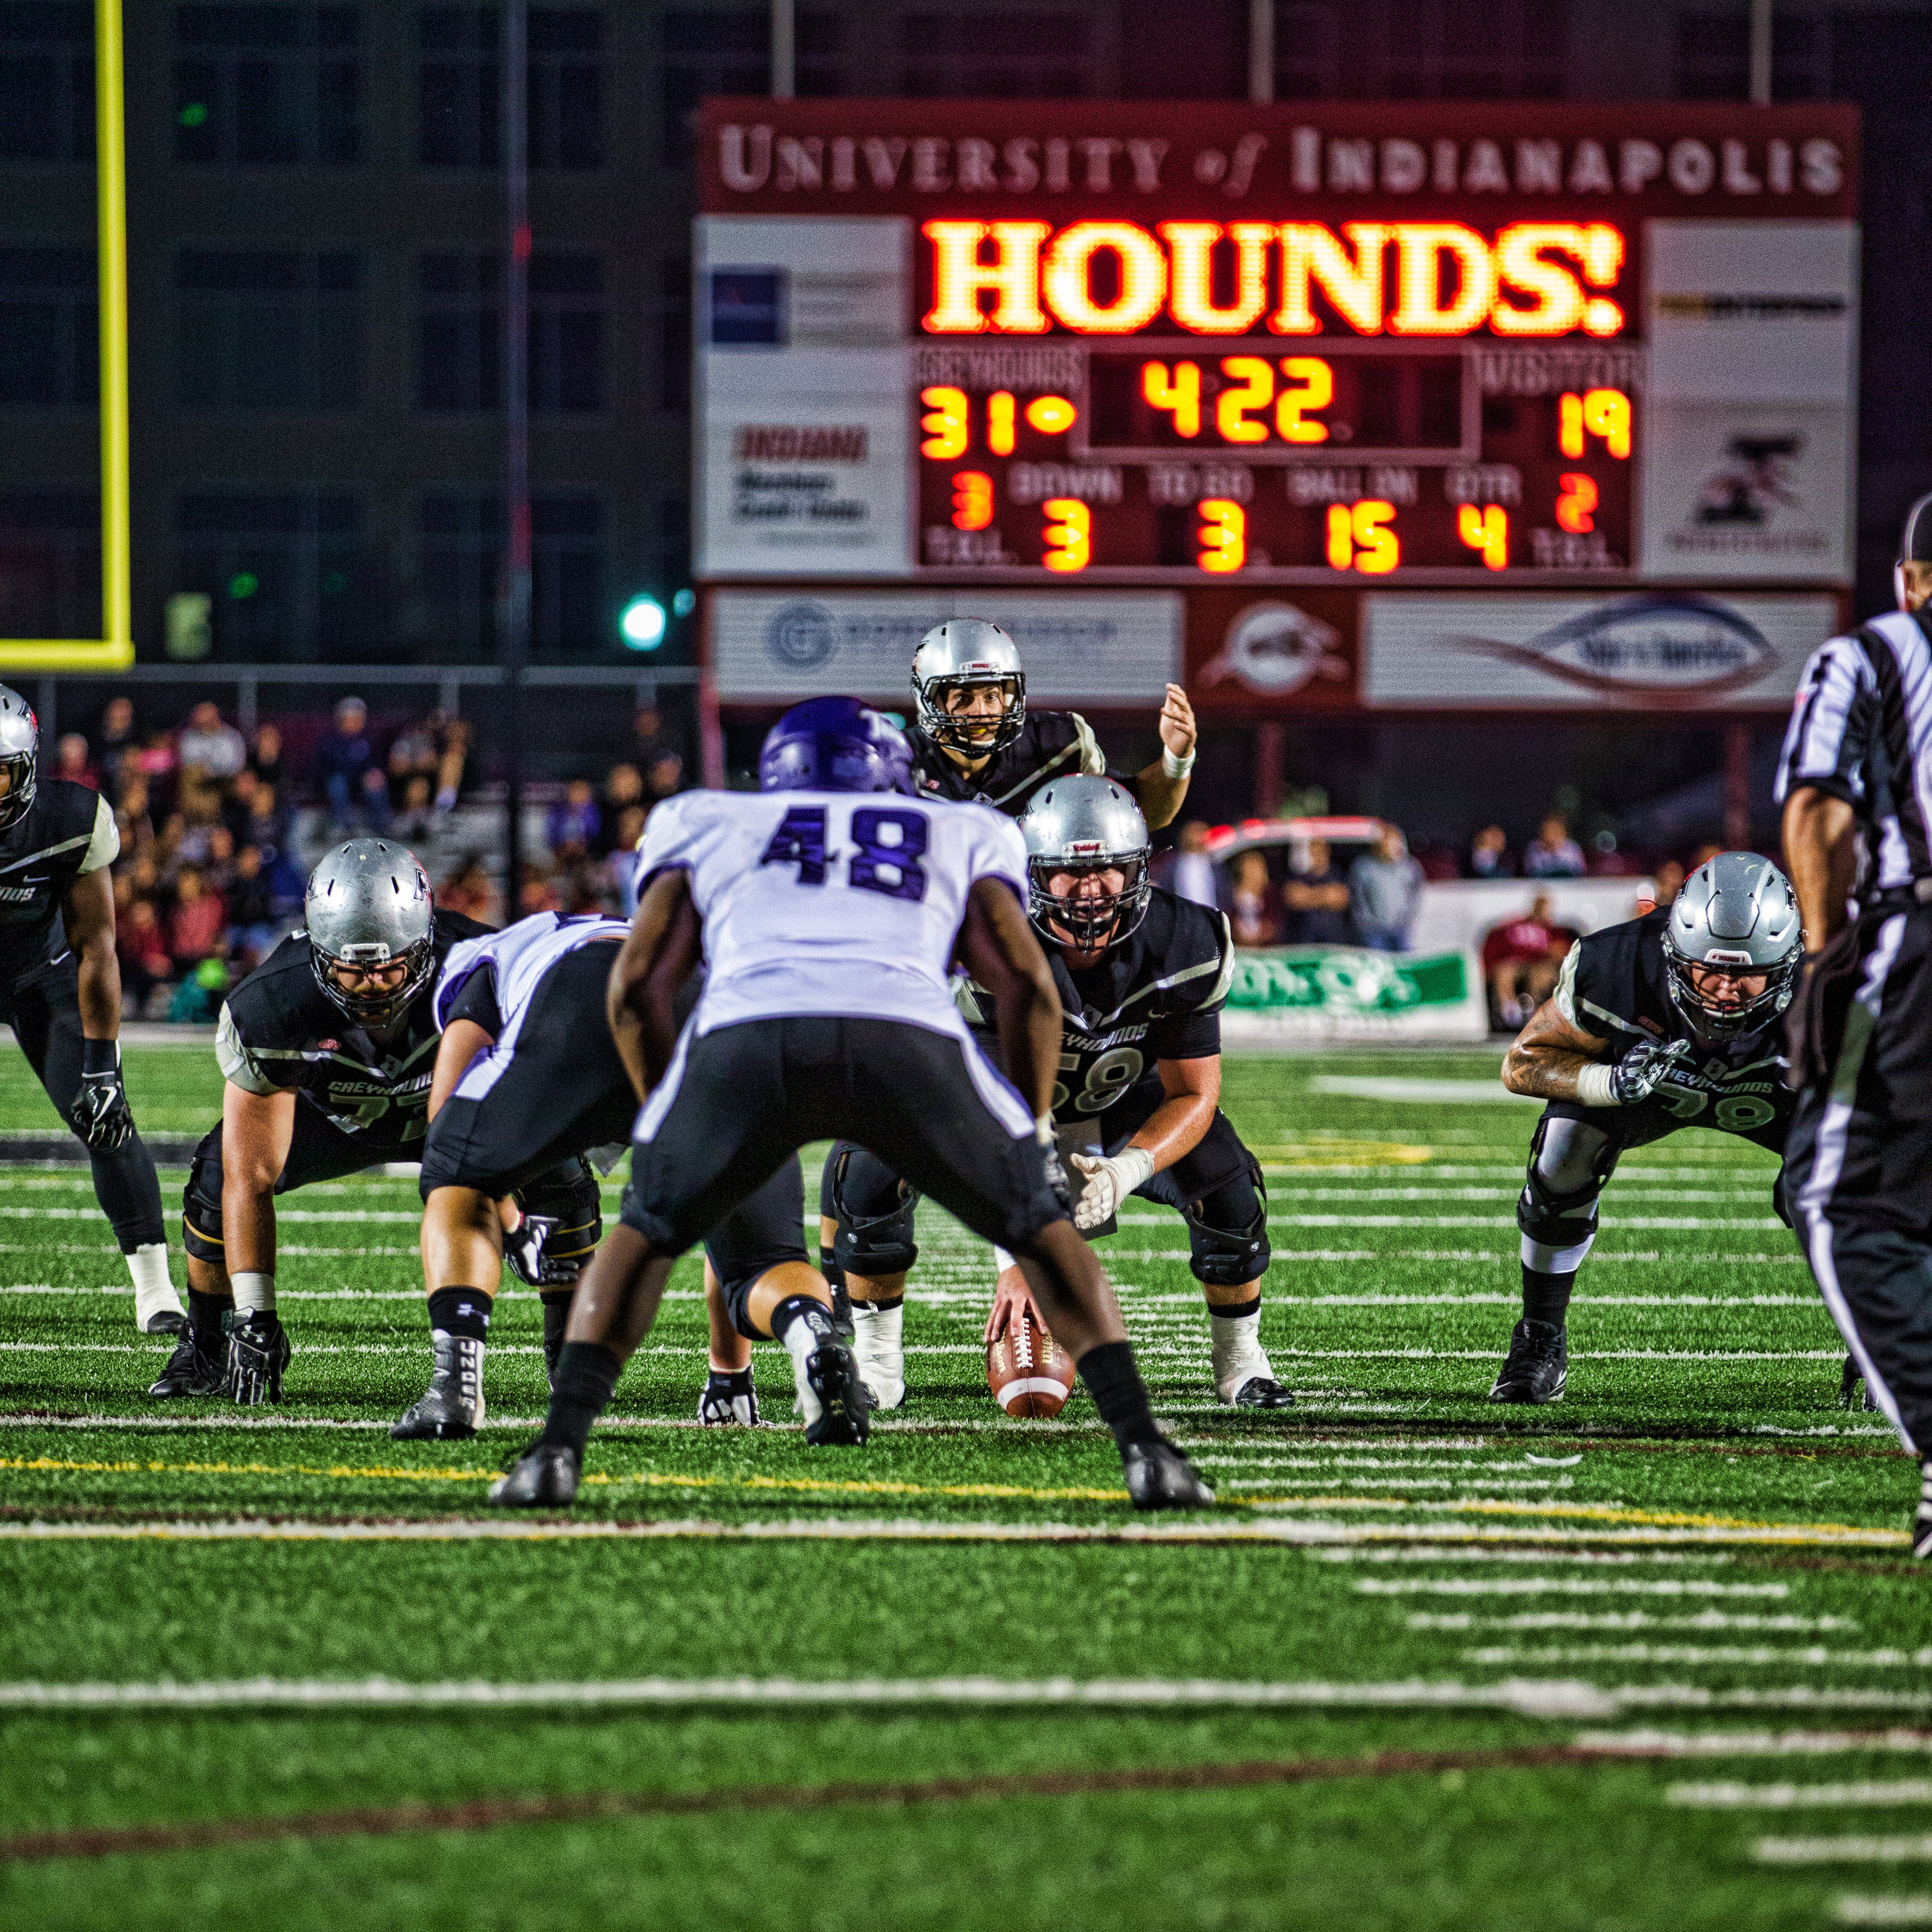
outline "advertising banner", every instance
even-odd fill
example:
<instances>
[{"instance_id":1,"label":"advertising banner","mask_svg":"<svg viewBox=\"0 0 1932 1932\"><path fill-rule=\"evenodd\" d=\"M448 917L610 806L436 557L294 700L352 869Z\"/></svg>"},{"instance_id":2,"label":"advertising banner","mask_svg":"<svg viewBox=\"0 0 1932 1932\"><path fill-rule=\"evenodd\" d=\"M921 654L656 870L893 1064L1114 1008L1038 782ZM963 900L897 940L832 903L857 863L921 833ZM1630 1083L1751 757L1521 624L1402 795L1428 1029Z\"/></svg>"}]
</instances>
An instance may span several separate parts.
<instances>
[{"instance_id":1,"label":"advertising banner","mask_svg":"<svg viewBox=\"0 0 1932 1932\"><path fill-rule=\"evenodd\" d=\"M1298 1040L1400 1039L1481 1040L1487 1036L1488 1025L1481 984L1469 957L1461 952L1398 955L1348 948L1268 948L1239 952L1223 1022L1223 1036L1233 1045L1282 1044Z\"/></svg>"}]
</instances>

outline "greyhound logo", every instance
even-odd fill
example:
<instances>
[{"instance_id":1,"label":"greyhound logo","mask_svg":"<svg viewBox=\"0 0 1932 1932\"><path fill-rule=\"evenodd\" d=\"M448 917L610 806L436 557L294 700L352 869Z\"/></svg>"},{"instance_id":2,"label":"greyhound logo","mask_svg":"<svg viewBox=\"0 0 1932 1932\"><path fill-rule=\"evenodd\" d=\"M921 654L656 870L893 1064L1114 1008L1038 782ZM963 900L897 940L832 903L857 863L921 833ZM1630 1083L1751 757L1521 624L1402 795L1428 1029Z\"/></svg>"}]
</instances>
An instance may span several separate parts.
<instances>
[{"instance_id":1,"label":"greyhound logo","mask_svg":"<svg viewBox=\"0 0 1932 1932\"><path fill-rule=\"evenodd\" d=\"M1352 674L1345 658L1339 655L1340 634L1333 627L1291 604L1267 600L1245 607L1230 624L1220 653L1204 668L1203 682L1213 683L1231 678L1263 695L1282 696L1295 691L1314 678L1345 679Z\"/></svg>"}]
</instances>

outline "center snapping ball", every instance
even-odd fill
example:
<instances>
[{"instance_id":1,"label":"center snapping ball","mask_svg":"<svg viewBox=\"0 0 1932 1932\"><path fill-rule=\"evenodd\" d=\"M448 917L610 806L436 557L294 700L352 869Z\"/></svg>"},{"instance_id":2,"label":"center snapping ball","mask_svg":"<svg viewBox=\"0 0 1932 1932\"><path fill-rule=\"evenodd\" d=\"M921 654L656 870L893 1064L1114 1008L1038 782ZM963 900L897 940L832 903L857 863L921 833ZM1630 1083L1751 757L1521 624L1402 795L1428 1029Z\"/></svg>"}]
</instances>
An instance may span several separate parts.
<instances>
[{"instance_id":1,"label":"center snapping ball","mask_svg":"<svg viewBox=\"0 0 1932 1932\"><path fill-rule=\"evenodd\" d=\"M1076 1374L1073 1359L1029 1308L1022 1308L1009 1322L1005 1331L987 1348L987 1379L993 1396L1009 1417L1025 1419L1046 1419L1059 1415L1071 1394Z\"/></svg>"}]
</instances>

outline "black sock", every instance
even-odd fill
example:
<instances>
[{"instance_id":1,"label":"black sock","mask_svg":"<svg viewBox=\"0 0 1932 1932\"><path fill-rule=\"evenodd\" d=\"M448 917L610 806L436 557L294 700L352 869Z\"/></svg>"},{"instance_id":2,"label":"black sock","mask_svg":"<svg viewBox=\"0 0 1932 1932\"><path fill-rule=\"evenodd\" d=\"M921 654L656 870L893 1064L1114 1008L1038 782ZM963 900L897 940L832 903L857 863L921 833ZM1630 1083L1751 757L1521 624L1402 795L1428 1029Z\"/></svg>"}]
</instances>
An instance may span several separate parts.
<instances>
[{"instance_id":1,"label":"black sock","mask_svg":"<svg viewBox=\"0 0 1932 1932\"><path fill-rule=\"evenodd\" d=\"M582 1457L593 1424L610 1401L622 1367L615 1354L599 1343L566 1342L560 1355L546 1426L539 1439L544 1445L569 1447Z\"/></svg>"},{"instance_id":2,"label":"black sock","mask_svg":"<svg viewBox=\"0 0 1932 1932\"><path fill-rule=\"evenodd\" d=\"M1577 1277L1576 1270L1562 1274L1546 1273L1525 1266L1522 1268L1523 1318L1563 1328Z\"/></svg>"},{"instance_id":3,"label":"black sock","mask_svg":"<svg viewBox=\"0 0 1932 1932\"><path fill-rule=\"evenodd\" d=\"M896 1297L872 1299L852 1298L849 1304L853 1308L869 1311L875 1311L893 1308L903 1305L903 1294Z\"/></svg>"},{"instance_id":4,"label":"black sock","mask_svg":"<svg viewBox=\"0 0 1932 1932\"><path fill-rule=\"evenodd\" d=\"M821 1243L819 1248L819 1271L828 1284L835 1289L845 1286L845 1279L842 1269L836 1258L835 1250L832 1247Z\"/></svg>"},{"instance_id":5,"label":"black sock","mask_svg":"<svg viewBox=\"0 0 1932 1932\"><path fill-rule=\"evenodd\" d=\"M832 1336L835 1332L831 1316L822 1304L812 1298L800 1295L787 1298L774 1309L770 1321L773 1338L782 1342L794 1322L804 1319L815 1339L821 1342Z\"/></svg>"},{"instance_id":6,"label":"black sock","mask_svg":"<svg viewBox=\"0 0 1932 1932\"><path fill-rule=\"evenodd\" d=\"M708 1393L736 1396L751 1393L753 1388L753 1372L750 1366L738 1371L720 1371L713 1367L709 1370Z\"/></svg>"},{"instance_id":7,"label":"black sock","mask_svg":"<svg viewBox=\"0 0 1932 1932\"><path fill-rule=\"evenodd\" d=\"M235 1305L232 1296L208 1294L190 1288L189 1296L189 1312L191 1330L197 1349L205 1354L225 1353L226 1343L223 1317L232 1312Z\"/></svg>"},{"instance_id":8,"label":"black sock","mask_svg":"<svg viewBox=\"0 0 1932 1932\"><path fill-rule=\"evenodd\" d=\"M1131 1344L1124 1340L1091 1347L1078 1361L1078 1372L1093 1397L1100 1415L1112 1430L1119 1447L1159 1440L1160 1433L1151 1413L1148 1393L1134 1361Z\"/></svg>"},{"instance_id":9,"label":"black sock","mask_svg":"<svg viewBox=\"0 0 1932 1932\"><path fill-rule=\"evenodd\" d=\"M1209 1316L1226 1319L1234 1319L1245 1318L1258 1313L1261 1304L1261 1297L1257 1294L1250 1300L1240 1304L1209 1304Z\"/></svg>"},{"instance_id":10,"label":"black sock","mask_svg":"<svg viewBox=\"0 0 1932 1932\"><path fill-rule=\"evenodd\" d=\"M471 1287L448 1287L434 1291L428 1298L427 1304L431 1329L481 1342L486 1340L492 1305L490 1299Z\"/></svg>"},{"instance_id":11,"label":"black sock","mask_svg":"<svg viewBox=\"0 0 1932 1932\"><path fill-rule=\"evenodd\" d=\"M543 1343L547 1354L553 1355L562 1347L574 1294L574 1288L540 1291L539 1296L543 1310Z\"/></svg>"}]
</instances>

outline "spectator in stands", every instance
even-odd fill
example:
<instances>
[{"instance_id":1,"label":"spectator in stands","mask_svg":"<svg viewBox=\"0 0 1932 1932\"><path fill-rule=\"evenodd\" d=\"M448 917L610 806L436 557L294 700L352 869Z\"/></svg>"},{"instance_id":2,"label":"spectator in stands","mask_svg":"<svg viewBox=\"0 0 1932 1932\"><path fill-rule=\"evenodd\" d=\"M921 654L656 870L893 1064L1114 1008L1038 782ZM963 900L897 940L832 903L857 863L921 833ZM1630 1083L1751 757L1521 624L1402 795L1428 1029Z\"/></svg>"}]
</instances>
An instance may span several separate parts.
<instances>
[{"instance_id":1,"label":"spectator in stands","mask_svg":"<svg viewBox=\"0 0 1932 1932\"><path fill-rule=\"evenodd\" d=\"M123 781L123 765L136 748L134 706L131 699L124 695L111 699L104 710L97 736L104 790L112 801L117 801Z\"/></svg>"},{"instance_id":2,"label":"spectator in stands","mask_svg":"<svg viewBox=\"0 0 1932 1932\"><path fill-rule=\"evenodd\" d=\"M386 784L367 733L367 707L359 698L349 696L335 706L332 729L321 740L317 752L317 770L337 838L348 837L355 819L362 818L372 835L379 837L387 832L389 816Z\"/></svg>"},{"instance_id":3,"label":"spectator in stands","mask_svg":"<svg viewBox=\"0 0 1932 1932\"><path fill-rule=\"evenodd\" d=\"M131 772L122 791L115 815L121 846L120 865L131 864L136 855L151 852L157 835L149 811L149 793L146 779Z\"/></svg>"},{"instance_id":4,"label":"spectator in stands","mask_svg":"<svg viewBox=\"0 0 1932 1932\"><path fill-rule=\"evenodd\" d=\"M470 724L461 719L450 718L442 724L442 743L434 806L437 814L445 815L454 808L464 781L471 737Z\"/></svg>"},{"instance_id":5,"label":"spectator in stands","mask_svg":"<svg viewBox=\"0 0 1932 1932\"><path fill-rule=\"evenodd\" d=\"M611 849L603 862L600 896L605 911L628 917L635 909L630 895L636 861L636 849L643 835L646 815L641 804L634 804L624 807L618 815Z\"/></svg>"},{"instance_id":6,"label":"spectator in stands","mask_svg":"<svg viewBox=\"0 0 1932 1932\"><path fill-rule=\"evenodd\" d=\"M179 734L175 749L181 768L199 771L207 780L223 784L243 769L247 759L247 747L240 731L222 720L217 705L212 701L204 701L194 706L187 723Z\"/></svg>"},{"instance_id":7,"label":"spectator in stands","mask_svg":"<svg viewBox=\"0 0 1932 1932\"><path fill-rule=\"evenodd\" d=\"M457 871L447 876L436 891L436 904L488 923L495 923L497 915L497 893L478 853L467 854Z\"/></svg>"},{"instance_id":8,"label":"spectator in stands","mask_svg":"<svg viewBox=\"0 0 1932 1932\"><path fill-rule=\"evenodd\" d=\"M1262 947L1275 944L1279 933L1274 892L1266 853L1254 847L1241 852L1232 864L1228 913L1234 943L1238 947Z\"/></svg>"},{"instance_id":9,"label":"spectator in stands","mask_svg":"<svg viewBox=\"0 0 1932 1932\"><path fill-rule=\"evenodd\" d=\"M1407 950L1409 935L1420 906L1423 879L1420 867L1408 853L1406 839L1398 828L1383 821L1372 849L1352 862L1349 879L1350 901L1355 931L1360 944L1373 950L1399 953Z\"/></svg>"},{"instance_id":10,"label":"spectator in stands","mask_svg":"<svg viewBox=\"0 0 1932 1932\"><path fill-rule=\"evenodd\" d=\"M561 912L565 910L563 897L548 867L532 860L524 864L518 898L518 917L527 917L542 912Z\"/></svg>"},{"instance_id":11,"label":"spectator in stands","mask_svg":"<svg viewBox=\"0 0 1932 1932\"><path fill-rule=\"evenodd\" d=\"M1501 922L1485 936L1481 949L1481 964L1498 1020L1512 1032L1521 1029L1554 988L1563 956L1573 937L1555 924L1549 896L1539 893L1527 913Z\"/></svg>"},{"instance_id":12,"label":"spectator in stands","mask_svg":"<svg viewBox=\"0 0 1932 1932\"><path fill-rule=\"evenodd\" d=\"M283 790L282 741L279 728L272 723L263 723L257 728L246 765L264 786Z\"/></svg>"},{"instance_id":13,"label":"spectator in stands","mask_svg":"<svg viewBox=\"0 0 1932 1932\"><path fill-rule=\"evenodd\" d=\"M56 746L56 777L99 789L100 777L90 760L87 740L78 733L62 734Z\"/></svg>"},{"instance_id":14,"label":"spectator in stands","mask_svg":"<svg viewBox=\"0 0 1932 1932\"><path fill-rule=\"evenodd\" d=\"M203 960L218 954L226 923L225 907L219 896L206 889L201 872L193 866L183 866L175 881L175 903L166 922L168 948L178 972L185 975Z\"/></svg>"},{"instance_id":15,"label":"spectator in stands","mask_svg":"<svg viewBox=\"0 0 1932 1932\"><path fill-rule=\"evenodd\" d=\"M655 764L668 757L682 762L683 748L678 739L666 729L658 708L653 702L639 705L634 716L632 745L628 760L641 772L648 774Z\"/></svg>"},{"instance_id":16,"label":"spectator in stands","mask_svg":"<svg viewBox=\"0 0 1932 1932\"><path fill-rule=\"evenodd\" d=\"M250 970L271 951L281 936L282 925L277 917L271 882L264 869L261 850L252 845L242 846L236 854L233 878L226 898L226 913L230 924L226 943L241 954L243 971Z\"/></svg>"},{"instance_id":17,"label":"spectator in stands","mask_svg":"<svg viewBox=\"0 0 1932 1932\"><path fill-rule=\"evenodd\" d=\"M1654 870L1651 891L1640 893L1635 903L1638 917L1673 903L1683 883L1685 875L1685 868L1675 859L1665 860Z\"/></svg>"},{"instance_id":18,"label":"spectator in stands","mask_svg":"<svg viewBox=\"0 0 1932 1932\"><path fill-rule=\"evenodd\" d=\"M1693 872L1721 854L1724 848L1715 842L1707 842L1696 847L1685 869L1687 874Z\"/></svg>"},{"instance_id":19,"label":"spectator in stands","mask_svg":"<svg viewBox=\"0 0 1932 1932\"><path fill-rule=\"evenodd\" d=\"M1465 869L1467 876L1473 879L1505 879L1514 876L1505 832L1500 825L1492 824L1481 829L1472 840Z\"/></svg>"},{"instance_id":20,"label":"spectator in stands","mask_svg":"<svg viewBox=\"0 0 1932 1932\"><path fill-rule=\"evenodd\" d=\"M225 825L217 824L208 828L206 838L206 855L200 867L204 889L225 900L233 875L237 849L233 835Z\"/></svg>"},{"instance_id":21,"label":"spectator in stands","mask_svg":"<svg viewBox=\"0 0 1932 1932\"><path fill-rule=\"evenodd\" d=\"M418 770L408 777L399 795L392 794L392 804L396 815L391 824L394 836L406 842L424 838L430 832L435 816L433 781L430 775Z\"/></svg>"},{"instance_id":22,"label":"spectator in stands","mask_svg":"<svg viewBox=\"0 0 1932 1932\"><path fill-rule=\"evenodd\" d=\"M147 779L151 794L158 794L172 785L178 761L172 734L165 731L150 733L141 748L130 755L134 769ZM127 764L123 764L124 777L127 771Z\"/></svg>"},{"instance_id":23,"label":"spectator in stands","mask_svg":"<svg viewBox=\"0 0 1932 1932\"><path fill-rule=\"evenodd\" d=\"M683 787L683 760L675 753L667 753L651 762L644 770L647 808L679 791Z\"/></svg>"},{"instance_id":24,"label":"spectator in stands","mask_svg":"<svg viewBox=\"0 0 1932 1932\"><path fill-rule=\"evenodd\" d=\"M551 805L546 818L546 842L553 858L561 865L572 865L589 856L597 842L602 828L602 818L589 781L578 777L567 782L563 798Z\"/></svg>"},{"instance_id":25,"label":"spectator in stands","mask_svg":"<svg viewBox=\"0 0 1932 1932\"><path fill-rule=\"evenodd\" d=\"M1212 909L1219 905L1218 883L1215 866L1208 851L1208 828L1203 821L1192 819L1183 822L1178 829L1177 848L1167 864L1165 884L1176 896Z\"/></svg>"},{"instance_id":26,"label":"spectator in stands","mask_svg":"<svg viewBox=\"0 0 1932 1932\"><path fill-rule=\"evenodd\" d=\"M1591 877L1634 877L1638 869L1630 859L1620 851L1615 832L1606 828L1595 834L1589 857L1588 870Z\"/></svg>"},{"instance_id":27,"label":"spectator in stands","mask_svg":"<svg viewBox=\"0 0 1932 1932\"><path fill-rule=\"evenodd\" d=\"M1291 944L1331 946L1346 944L1349 938L1350 886L1347 878L1333 861L1331 846L1326 839L1314 838L1307 842L1305 862L1291 872L1284 889L1283 899L1288 916L1286 937Z\"/></svg>"},{"instance_id":28,"label":"spectator in stands","mask_svg":"<svg viewBox=\"0 0 1932 1932\"><path fill-rule=\"evenodd\" d=\"M233 778L223 809L223 821L234 837L238 847L253 844L278 850L286 840L286 830L272 786L266 785L252 769L246 767Z\"/></svg>"},{"instance_id":29,"label":"spectator in stands","mask_svg":"<svg viewBox=\"0 0 1932 1932\"><path fill-rule=\"evenodd\" d=\"M612 767L607 775L601 810L602 831L594 848L600 853L623 849L618 830L625 813L634 808L641 811L645 804L644 779L637 765L621 762Z\"/></svg>"},{"instance_id":30,"label":"spectator in stands","mask_svg":"<svg viewBox=\"0 0 1932 1932\"><path fill-rule=\"evenodd\" d=\"M1523 875L1531 878L1572 878L1583 876L1587 868L1581 846L1570 836L1567 821L1560 815L1551 814L1543 821L1538 836L1525 849Z\"/></svg>"},{"instance_id":31,"label":"spectator in stands","mask_svg":"<svg viewBox=\"0 0 1932 1932\"><path fill-rule=\"evenodd\" d=\"M143 1011L155 988L166 983L172 976L173 965L155 905L152 899L134 896L131 886L127 905L117 906L116 949L120 966L124 1002L131 1000L135 1014Z\"/></svg>"}]
</instances>

